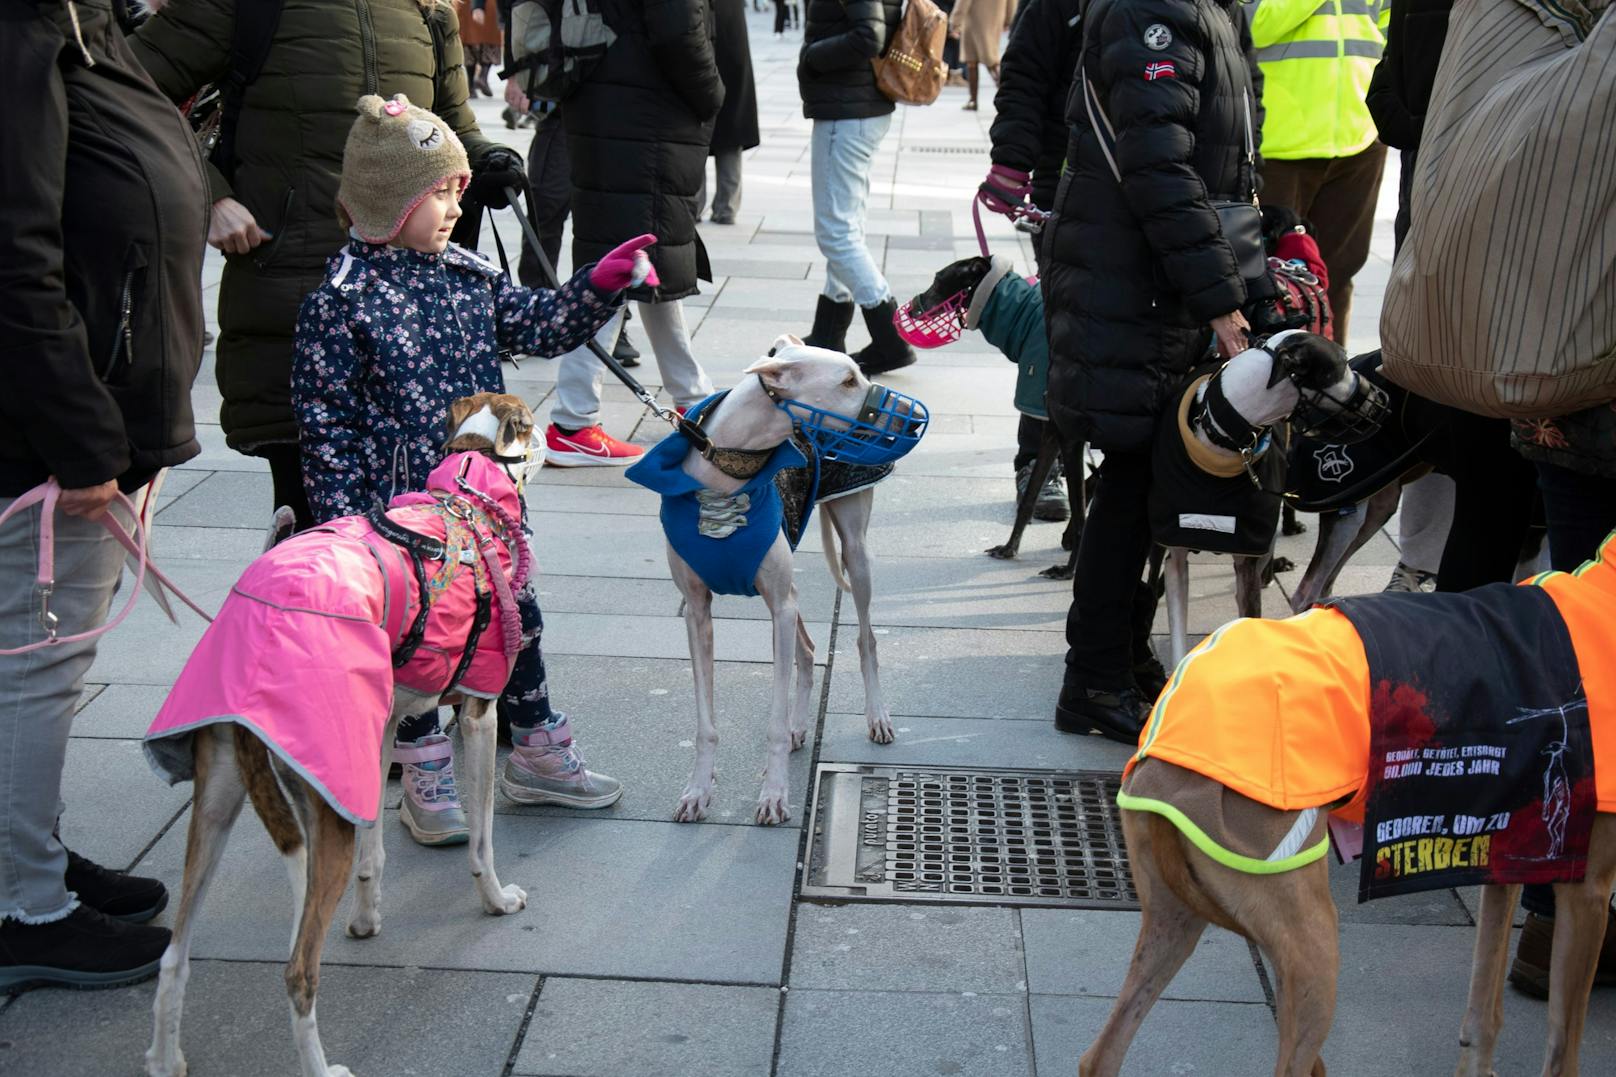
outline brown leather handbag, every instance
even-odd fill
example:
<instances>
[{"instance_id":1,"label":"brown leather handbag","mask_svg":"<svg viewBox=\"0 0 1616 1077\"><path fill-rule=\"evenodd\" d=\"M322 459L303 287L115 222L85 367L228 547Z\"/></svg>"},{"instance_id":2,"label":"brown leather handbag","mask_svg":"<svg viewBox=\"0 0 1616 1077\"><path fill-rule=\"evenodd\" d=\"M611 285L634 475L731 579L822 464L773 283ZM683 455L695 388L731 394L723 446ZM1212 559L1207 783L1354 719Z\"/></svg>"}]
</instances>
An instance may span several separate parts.
<instances>
[{"instance_id":1,"label":"brown leather handbag","mask_svg":"<svg viewBox=\"0 0 1616 1077\"><path fill-rule=\"evenodd\" d=\"M873 61L877 87L885 96L897 103L913 105L929 105L937 99L946 80L947 69L942 59L947 36L947 16L930 0L908 0L898 27L881 56Z\"/></svg>"}]
</instances>

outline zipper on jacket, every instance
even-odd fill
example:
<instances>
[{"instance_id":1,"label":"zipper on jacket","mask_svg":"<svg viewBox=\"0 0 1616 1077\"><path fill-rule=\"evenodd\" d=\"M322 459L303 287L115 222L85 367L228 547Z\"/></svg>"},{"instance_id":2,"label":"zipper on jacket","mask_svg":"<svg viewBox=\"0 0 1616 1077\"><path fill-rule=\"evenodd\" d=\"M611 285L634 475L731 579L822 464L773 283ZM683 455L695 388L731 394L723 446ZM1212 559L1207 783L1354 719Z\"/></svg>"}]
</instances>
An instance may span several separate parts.
<instances>
[{"instance_id":1,"label":"zipper on jacket","mask_svg":"<svg viewBox=\"0 0 1616 1077\"><path fill-rule=\"evenodd\" d=\"M132 288L135 270L129 269L125 274L120 295L120 321L114 335L113 349L105 368L100 375L102 382L111 378L121 354L132 358Z\"/></svg>"},{"instance_id":2,"label":"zipper on jacket","mask_svg":"<svg viewBox=\"0 0 1616 1077\"><path fill-rule=\"evenodd\" d=\"M374 25L370 6L367 0L354 0L359 26L362 45L363 65L363 94L379 94L379 76Z\"/></svg>"}]
</instances>

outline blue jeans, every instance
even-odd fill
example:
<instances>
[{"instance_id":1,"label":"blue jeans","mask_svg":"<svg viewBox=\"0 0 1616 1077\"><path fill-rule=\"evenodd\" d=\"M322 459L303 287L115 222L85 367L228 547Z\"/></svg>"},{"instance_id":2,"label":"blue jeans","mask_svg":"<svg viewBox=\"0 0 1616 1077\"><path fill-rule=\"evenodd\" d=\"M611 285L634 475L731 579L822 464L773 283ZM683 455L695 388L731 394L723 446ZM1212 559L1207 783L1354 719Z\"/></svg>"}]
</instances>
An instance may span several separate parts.
<instances>
[{"instance_id":1,"label":"blue jeans","mask_svg":"<svg viewBox=\"0 0 1616 1077\"><path fill-rule=\"evenodd\" d=\"M1594 557L1604 539L1616 526L1616 480L1583 474L1554 464L1537 463L1538 481L1546 516L1551 568L1556 571L1573 571L1585 561ZM1553 889L1549 885L1534 885L1523 888L1522 906L1528 911L1552 919L1555 911Z\"/></svg>"},{"instance_id":2,"label":"blue jeans","mask_svg":"<svg viewBox=\"0 0 1616 1077\"><path fill-rule=\"evenodd\" d=\"M836 302L856 301L861 307L874 307L891 297L890 287L870 254L865 237L865 218L874 156L891 125L891 114L862 119L814 120L811 145L811 174L815 238L820 251L827 261L827 278L822 294Z\"/></svg>"}]
</instances>

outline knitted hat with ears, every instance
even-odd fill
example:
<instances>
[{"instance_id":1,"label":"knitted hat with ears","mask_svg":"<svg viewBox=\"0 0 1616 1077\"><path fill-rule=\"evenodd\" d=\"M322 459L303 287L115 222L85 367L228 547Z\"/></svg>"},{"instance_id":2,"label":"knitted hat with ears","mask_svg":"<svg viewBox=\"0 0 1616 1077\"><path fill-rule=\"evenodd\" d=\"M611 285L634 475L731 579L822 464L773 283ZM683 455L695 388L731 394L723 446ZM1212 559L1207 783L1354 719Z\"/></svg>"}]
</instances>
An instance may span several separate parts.
<instances>
[{"instance_id":1,"label":"knitted hat with ears","mask_svg":"<svg viewBox=\"0 0 1616 1077\"><path fill-rule=\"evenodd\" d=\"M411 105L402 93L387 101L373 94L358 99L358 116L347 138L337 198L340 221L370 243L389 243L397 236L409 215L446 179L456 179L462 192L472 176L466 151L456 134L433 112Z\"/></svg>"}]
</instances>

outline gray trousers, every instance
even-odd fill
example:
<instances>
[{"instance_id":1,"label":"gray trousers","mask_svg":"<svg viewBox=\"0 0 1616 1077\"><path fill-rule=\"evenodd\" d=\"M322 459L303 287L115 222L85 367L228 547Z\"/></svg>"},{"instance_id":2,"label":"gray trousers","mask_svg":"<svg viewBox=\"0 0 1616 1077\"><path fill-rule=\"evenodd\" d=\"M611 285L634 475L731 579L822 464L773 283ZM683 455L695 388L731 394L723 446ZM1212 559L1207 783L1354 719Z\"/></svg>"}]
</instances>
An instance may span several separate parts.
<instances>
[{"instance_id":1,"label":"gray trousers","mask_svg":"<svg viewBox=\"0 0 1616 1077\"><path fill-rule=\"evenodd\" d=\"M694 356L680 301L635 304L660 372L662 386L677 406L689 406L712 394L713 384ZM551 422L568 429L579 429L599 423L602 379L607 369L587 348L582 347L560 356ZM624 319L618 314L597 332L596 339L608 353L613 350Z\"/></svg>"},{"instance_id":2,"label":"gray trousers","mask_svg":"<svg viewBox=\"0 0 1616 1077\"><path fill-rule=\"evenodd\" d=\"M1455 488L1453 480L1446 475L1433 472L1404 487L1401 493L1398 542L1401 562L1410 568L1435 574L1440 566L1454 514Z\"/></svg>"},{"instance_id":3,"label":"gray trousers","mask_svg":"<svg viewBox=\"0 0 1616 1077\"><path fill-rule=\"evenodd\" d=\"M71 724L96 648L96 640L53 646L0 660L0 819L0 917L41 924L66 917L78 903L65 889L66 851L53 833L61 809L60 785ZM99 523L57 513L55 528L55 587L49 603L64 636L103 625L121 573L124 551ZM35 580L39 553L39 507L8 521L0 535L0 648L13 648L44 639ZM1 512L13 499L0 499Z\"/></svg>"},{"instance_id":4,"label":"gray trousers","mask_svg":"<svg viewBox=\"0 0 1616 1077\"><path fill-rule=\"evenodd\" d=\"M740 208L742 188L742 151L738 149L712 150L716 182L712 206L712 217L733 220ZM699 221L707 204L708 189L704 170L702 186L696 197L696 216Z\"/></svg>"}]
</instances>

